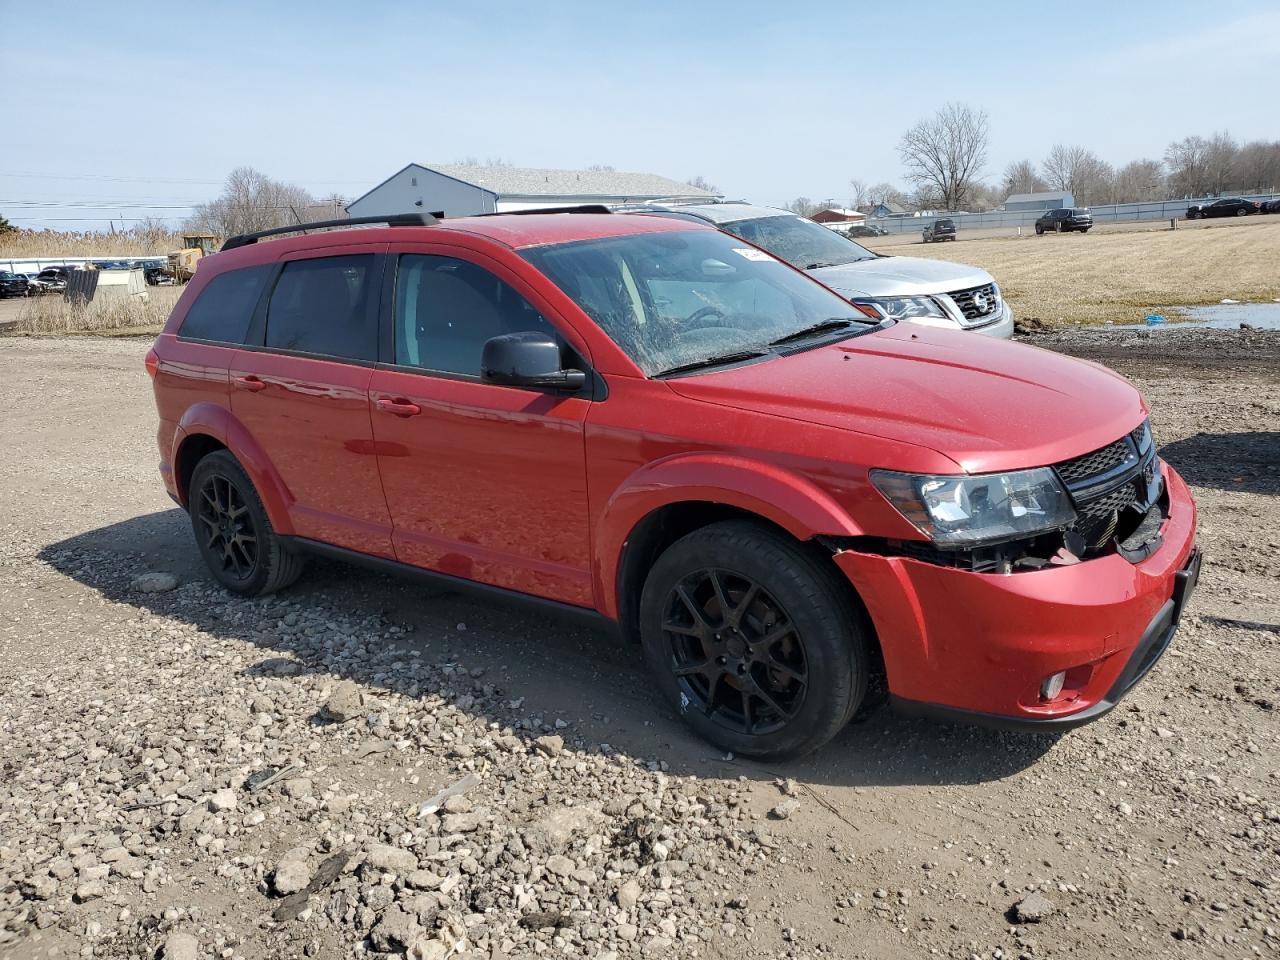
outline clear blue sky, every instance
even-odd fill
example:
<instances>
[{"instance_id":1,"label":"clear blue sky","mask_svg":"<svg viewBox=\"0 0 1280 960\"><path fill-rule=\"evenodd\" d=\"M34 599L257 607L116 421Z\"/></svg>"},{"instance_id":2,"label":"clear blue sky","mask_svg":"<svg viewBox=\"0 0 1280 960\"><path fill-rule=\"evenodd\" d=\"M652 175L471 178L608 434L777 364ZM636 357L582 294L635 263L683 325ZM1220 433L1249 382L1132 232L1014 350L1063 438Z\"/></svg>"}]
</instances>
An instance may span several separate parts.
<instances>
[{"instance_id":1,"label":"clear blue sky","mask_svg":"<svg viewBox=\"0 0 1280 960\"><path fill-rule=\"evenodd\" d=\"M1240 139L1280 138L1276 67L1280 6L1267 2L891 3L666 2L420 3L352 2L58 3L56 16L19 0L0 0L0 81L8 106L0 144L0 212L21 225L91 228L112 217L183 216L176 206L208 199L230 168L246 164L320 194L358 195L407 163L498 157L522 166L581 167L595 163L683 178L703 174L729 195L777 205L801 194L816 199L847 197L849 179L902 181L896 143L906 128L950 99L981 106L990 114L991 146L986 172L993 180L1012 159L1041 159L1055 141L1082 144L1112 163L1160 155L1173 138L1225 129ZM81 205L19 210L18 201Z\"/></svg>"}]
</instances>

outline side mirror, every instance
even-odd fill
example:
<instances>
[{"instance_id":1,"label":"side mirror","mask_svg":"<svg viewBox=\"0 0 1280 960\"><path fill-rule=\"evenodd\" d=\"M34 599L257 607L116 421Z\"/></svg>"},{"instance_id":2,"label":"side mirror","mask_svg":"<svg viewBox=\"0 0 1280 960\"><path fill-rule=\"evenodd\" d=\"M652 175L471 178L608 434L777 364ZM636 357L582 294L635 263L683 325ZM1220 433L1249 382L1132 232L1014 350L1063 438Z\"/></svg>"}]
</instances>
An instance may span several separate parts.
<instances>
[{"instance_id":1,"label":"side mirror","mask_svg":"<svg viewBox=\"0 0 1280 960\"><path fill-rule=\"evenodd\" d=\"M534 330L497 336L486 341L482 349L481 376L483 381L496 384L575 392L582 389L587 383L587 375L583 370L563 369L560 346L551 335Z\"/></svg>"}]
</instances>

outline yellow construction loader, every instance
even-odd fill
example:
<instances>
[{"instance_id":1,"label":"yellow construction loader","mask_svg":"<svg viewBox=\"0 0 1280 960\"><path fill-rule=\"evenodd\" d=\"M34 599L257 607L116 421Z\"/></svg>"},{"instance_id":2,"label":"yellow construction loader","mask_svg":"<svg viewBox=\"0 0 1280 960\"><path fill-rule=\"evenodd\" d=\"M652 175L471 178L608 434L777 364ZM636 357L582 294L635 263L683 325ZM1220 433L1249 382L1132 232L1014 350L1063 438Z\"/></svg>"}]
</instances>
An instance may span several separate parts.
<instances>
[{"instance_id":1,"label":"yellow construction loader","mask_svg":"<svg viewBox=\"0 0 1280 960\"><path fill-rule=\"evenodd\" d=\"M176 283L182 284L188 282L194 274L200 259L217 251L219 242L216 236L209 234L195 234L182 237L182 249L168 253L168 271Z\"/></svg>"}]
</instances>

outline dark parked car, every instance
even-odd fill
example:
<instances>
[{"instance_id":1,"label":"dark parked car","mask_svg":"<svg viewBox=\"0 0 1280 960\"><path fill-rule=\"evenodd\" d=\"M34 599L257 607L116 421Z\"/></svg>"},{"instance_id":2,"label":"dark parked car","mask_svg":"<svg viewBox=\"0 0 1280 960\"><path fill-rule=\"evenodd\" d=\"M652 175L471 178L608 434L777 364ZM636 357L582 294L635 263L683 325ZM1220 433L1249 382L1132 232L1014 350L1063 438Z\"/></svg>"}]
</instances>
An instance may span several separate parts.
<instances>
[{"instance_id":1,"label":"dark parked car","mask_svg":"<svg viewBox=\"0 0 1280 960\"><path fill-rule=\"evenodd\" d=\"M887 230L879 226L862 224L856 224L851 226L846 230L836 231L850 237L873 237L884 236L888 234Z\"/></svg>"},{"instance_id":2,"label":"dark parked car","mask_svg":"<svg viewBox=\"0 0 1280 960\"><path fill-rule=\"evenodd\" d=\"M922 230L923 242L927 243L936 241L949 240L954 241L956 237L956 229L954 221L948 218L942 218L934 221Z\"/></svg>"},{"instance_id":3,"label":"dark parked car","mask_svg":"<svg viewBox=\"0 0 1280 960\"><path fill-rule=\"evenodd\" d=\"M37 282L42 286L42 292L59 293L65 291L71 271L68 267L51 267L43 269L37 276Z\"/></svg>"},{"instance_id":4,"label":"dark parked car","mask_svg":"<svg viewBox=\"0 0 1280 960\"><path fill-rule=\"evenodd\" d=\"M1190 220L1204 218L1231 216L1243 216L1259 212L1262 205L1258 202L1236 197L1238 198L1221 198L1210 204L1193 204L1188 207L1186 217Z\"/></svg>"},{"instance_id":5,"label":"dark parked car","mask_svg":"<svg viewBox=\"0 0 1280 960\"><path fill-rule=\"evenodd\" d=\"M25 297L29 295L29 284L26 276L7 271L0 271L0 298L13 297Z\"/></svg>"},{"instance_id":6,"label":"dark parked car","mask_svg":"<svg viewBox=\"0 0 1280 960\"><path fill-rule=\"evenodd\" d=\"M1261 203L1260 212L1269 214L1280 213L1280 198L1275 198Z\"/></svg>"},{"instance_id":7,"label":"dark parked car","mask_svg":"<svg viewBox=\"0 0 1280 960\"><path fill-rule=\"evenodd\" d=\"M1093 225L1092 215L1087 208L1056 208L1048 211L1035 221L1035 231L1038 236L1047 231L1060 232L1078 231L1085 234Z\"/></svg>"}]
</instances>

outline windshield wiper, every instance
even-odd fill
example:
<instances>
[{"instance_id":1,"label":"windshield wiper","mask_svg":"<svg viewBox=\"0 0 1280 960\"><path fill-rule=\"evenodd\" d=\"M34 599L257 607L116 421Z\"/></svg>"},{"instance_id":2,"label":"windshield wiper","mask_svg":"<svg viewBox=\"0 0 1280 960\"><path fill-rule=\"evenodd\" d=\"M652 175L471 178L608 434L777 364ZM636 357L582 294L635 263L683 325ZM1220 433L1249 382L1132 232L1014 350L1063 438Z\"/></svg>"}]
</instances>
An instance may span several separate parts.
<instances>
[{"instance_id":1,"label":"windshield wiper","mask_svg":"<svg viewBox=\"0 0 1280 960\"><path fill-rule=\"evenodd\" d=\"M663 377L674 374L746 360L769 355L770 351L762 350L742 350L681 364L661 371L652 376L657 377Z\"/></svg>"},{"instance_id":2,"label":"windshield wiper","mask_svg":"<svg viewBox=\"0 0 1280 960\"><path fill-rule=\"evenodd\" d=\"M801 340L824 333L850 327L856 320L844 318L831 318L782 336L770 342L769 346L777 346Z\"/></svg>"},{"instance_id":3,"label":"windshield wiper","mask_svg":"<svg viewBox=\"0 0 1280 960\"><path fill-rule=\"evenodd\" d=\"M821 261L811 263L807 264L804 268L806 270L812 270L841 265L836 263Z\"/></svg>"}]
</instances>

